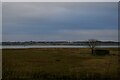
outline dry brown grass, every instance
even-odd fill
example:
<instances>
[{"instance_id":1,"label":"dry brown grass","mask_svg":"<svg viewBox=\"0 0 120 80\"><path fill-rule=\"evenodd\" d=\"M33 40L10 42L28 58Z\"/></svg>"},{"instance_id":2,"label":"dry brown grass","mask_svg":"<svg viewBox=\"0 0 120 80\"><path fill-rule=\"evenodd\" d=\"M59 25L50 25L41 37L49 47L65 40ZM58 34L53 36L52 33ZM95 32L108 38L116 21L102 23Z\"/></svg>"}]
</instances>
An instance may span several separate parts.
<instances>
[{"instance_id":1,"label":"dry brown grass","mask_svg":"<svg viewBox=\"0 0 120 80\"><path fill-rule=\"evenodd\" d=\"M110 51L110 55L103 56L99 56L91 55L90 53L90 49L86 48L40 48L38 49L3 49L3 79L6 79L17 78L17 80L22 78L22 79L41 80L77 80L79 79L84 80L88 78L94 79L92 78L97 78L97 80L105 78L109 78L113 79L117 78L118 70L118 49L112 48L105 48Z\"/></svg>"}]
</instances>

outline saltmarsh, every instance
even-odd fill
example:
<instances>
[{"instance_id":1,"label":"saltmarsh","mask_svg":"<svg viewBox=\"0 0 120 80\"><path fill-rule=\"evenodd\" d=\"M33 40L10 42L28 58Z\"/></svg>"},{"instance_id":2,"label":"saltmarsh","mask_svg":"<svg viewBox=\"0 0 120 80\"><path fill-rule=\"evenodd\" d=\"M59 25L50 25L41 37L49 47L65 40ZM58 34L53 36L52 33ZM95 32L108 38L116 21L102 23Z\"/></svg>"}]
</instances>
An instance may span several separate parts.
<instances>
[{"instance_id":1,"label":"saltmarsh","mask_svg":"<svg viewBox=\"0 0 120 80\"><path fill-rule=\"evenodd\" d=\"M118 76L118 49L116 48L107 48L105 49L110 51L110 55L103 56L91 55L91 53L90 49L86 48L40 48L36 49L31 48L29 49L3 49L2 52L2 59L3 63L2 66L3 70L2 72L3 80L8 80L12 79L17 80L21 79L30 80L100 80L104 79L113 80L117 78Z\"/></svg>"}]
</instances>

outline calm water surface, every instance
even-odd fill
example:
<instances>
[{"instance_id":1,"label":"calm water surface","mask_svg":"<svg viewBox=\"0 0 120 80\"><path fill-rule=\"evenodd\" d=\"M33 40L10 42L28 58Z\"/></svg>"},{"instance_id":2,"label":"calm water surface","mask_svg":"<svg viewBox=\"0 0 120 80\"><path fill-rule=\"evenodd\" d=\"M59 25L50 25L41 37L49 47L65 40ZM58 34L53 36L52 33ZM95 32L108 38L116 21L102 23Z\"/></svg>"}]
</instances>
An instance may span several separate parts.
<instances>
[{"instance_id":1,"label":"calm water surface","mask_svg":"<svg viewBox=\"0 0 120 80\"><path fill-rule=\"evenodd\" d=\"M15 48L90 48L87 46L80 46L66 45L48 45L50 46L46 45L48 46L35 45L22 46L21 44L20 46L16 45L12 46L14 45L7 46L9 45L5 46L2 46L3 49L10 48L8 49ZM96 47L103 48L117 48L119 46L98 46Z\"/></svg>"}]
</instances>

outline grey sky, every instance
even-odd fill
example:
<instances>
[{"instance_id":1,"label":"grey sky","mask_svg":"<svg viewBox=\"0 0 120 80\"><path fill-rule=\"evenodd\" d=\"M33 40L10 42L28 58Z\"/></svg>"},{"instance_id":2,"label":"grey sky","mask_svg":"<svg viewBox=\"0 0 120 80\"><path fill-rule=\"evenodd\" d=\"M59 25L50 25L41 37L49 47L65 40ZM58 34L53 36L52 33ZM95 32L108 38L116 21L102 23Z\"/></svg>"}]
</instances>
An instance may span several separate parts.
<instances>
[{"instance_id":1,"label":"grey sky","mask_svg":"<svg viewBox=\"0 0 120 80\"><path fill-rule=\"evenodd\" d=\"M0 1L0 43L2 40L2 3Z\"/></svg>"},{"instance_id":2,"label":"grey sky","mask_svg":"<svg viewBox=\"0 0 120 80\"><path fill-rule=\"evenodd\" d=\"M2 0L0 1L7 2L118 2L120 0Z\"/></svg>"},{"instance_id":3,"label":"grey sky","mask_svg":"<svg viewBox=\"0 0 120 80\"><path fill-rule=\"evenodd\" d=\"M118 11L117 3L92 3L44 3L40 2L36 3L24 3L26 2L21 3L17 3L13 2L15 3L3 3L2 8L3 6L3 41L28 41L32 40L36 41L43 40L47 41L52 40L86 40L90 38L93 38L101 40L113 40L117 41L118 40L117 31L118 33L117 27L118 29L118 24L117 17L118 19L117 9Z\"/></svg>"}]
</instances>

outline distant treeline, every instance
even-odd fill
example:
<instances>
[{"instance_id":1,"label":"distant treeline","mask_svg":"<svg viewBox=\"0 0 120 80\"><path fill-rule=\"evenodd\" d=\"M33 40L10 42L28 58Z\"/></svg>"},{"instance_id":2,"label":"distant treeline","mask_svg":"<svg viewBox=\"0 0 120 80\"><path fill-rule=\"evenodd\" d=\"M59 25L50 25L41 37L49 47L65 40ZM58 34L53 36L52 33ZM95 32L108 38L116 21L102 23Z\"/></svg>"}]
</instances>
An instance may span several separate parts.
<instances>
[{"instance_id":1,"label":"distant treeline","mask_svg":"<svg viewBox=\"0 0 120 80\"><path fill-rule=\"evenodd\" d=\"M31 45L88 45L88 42L86 41L37 41L39 42L33 41L28 41L24 42L2 42L2 45L26 45L24 46ZM118 45L119 43L119 42L105 41L97 41L97 43L95 44L100 45L107 45L105 46L110 45Z\"/></svg>"}]
</instances>

